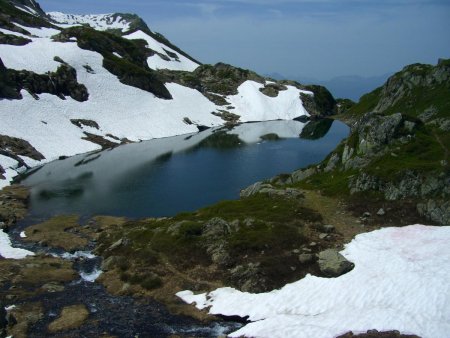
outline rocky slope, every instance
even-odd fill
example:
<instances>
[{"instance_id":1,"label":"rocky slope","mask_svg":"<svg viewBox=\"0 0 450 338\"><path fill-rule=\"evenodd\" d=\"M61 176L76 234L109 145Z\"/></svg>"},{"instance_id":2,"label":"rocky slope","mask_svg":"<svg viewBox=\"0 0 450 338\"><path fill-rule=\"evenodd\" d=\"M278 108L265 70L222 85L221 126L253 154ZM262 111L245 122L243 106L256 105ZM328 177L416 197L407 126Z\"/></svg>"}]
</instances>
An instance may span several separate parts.
<instances>
[{"instance_id":1,"label":"rocky slope","mask_svg":"<svg viewBox=\"0 0 450 338\"><path fill-rule=\"evenodd\" d=\"M41 158L29 157L2 146L0 157L0 185L5 185L18 171L65 156L117 145L122 143L195 132L204 128L232 123L293 118L312 115L325 115L335 110L335 100L325 88L318 86L303 86L295 82L275 82L260 76L253 72L221 63L214 65L203 65L168 41L163 35L153 32L138 16L129 14L73 15L55 12L46 14L34 0L0 0L0 100L1 136L18 139L30 146L29 151L41 153ZM73 124L72 120L89 121L83 124Z\"/></svg>"},{"instance_id":2,"label":"rocky slope","mask_svg":"<svg viewBox=\"0 0 450 338\"><path fill-rule=\"evenodd\" d=\"M356 210L366 203L368 210L370 205L403 205L406 209L425 217L430 221L439 224L450 224L450 218L450 177L449 156L450 134L450 60L440 60L436 66L417 64L408 66L394 75L381 87L362 97L359 103L352 105L347 101L342 103L338 118L345 120L353 126L351 136L345 141L321 164L294 173L275 182L319 190L330 195L344 195L353 200Z\"/></svg>"}]
</instances>

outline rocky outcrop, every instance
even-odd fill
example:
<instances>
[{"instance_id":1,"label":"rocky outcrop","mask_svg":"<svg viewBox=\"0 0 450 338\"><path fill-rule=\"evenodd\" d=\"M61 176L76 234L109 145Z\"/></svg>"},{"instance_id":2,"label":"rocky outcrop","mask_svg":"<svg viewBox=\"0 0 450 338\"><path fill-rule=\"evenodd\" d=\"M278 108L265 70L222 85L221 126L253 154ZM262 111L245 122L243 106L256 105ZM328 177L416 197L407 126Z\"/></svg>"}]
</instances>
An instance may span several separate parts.
<instances>
[{"instance_id":1,"label":"rocky outcrop","mask_svg":"<svg viewBox=\"0 0 450 338\"><path fill-rule=\"evenodd\" d=\"M212 112L212 114L219 117L226 122L227 125L233 125L237 124L240 118L240 116L236 114L230 112L226 110L220 110L217 112Z\"/></svg>"},{"instance_id":2,"label":"rocky outcrop","mask_svg":"<svg viewBox=\"0 0 450 338\"><path fill-rule=\"evenodd\" d=\"M280 91L288 90L287 89L287 87L281 84L273 83L268 83L262 88L260 88L260 91L264 94L270 97L277 97Z\"/></svg>"},{"instance_id":3,"label":"rocky outcrop","mask_svg":"<svg viewBox=\"0 0 450 338\"><path fill-rule=\"evenodd\" d=\"M419 214L426 217L434 222L438 224L446 225L450 225L450 203L448 199L444 200L440 199L430 199L423 203L418 203L417 207Z\"/></svg>"},{"instance_id":4,"label":"rocky outcrop","mask_svg":"<svg viewBox=\"0 0 450 338\"><path fill-rule=\"evenodd\" d=\"M232 232L232 227L229 223L224 220L217 217L213 218L204 224L202 232L203 232L204 241L203 244L206 249L206 252L210 255L212 262L222 267L226 267L230 265L232 261L230 254L227 249L227 242L226 238Z\"/></svg>"},{"instance_id":5,"label":"rocky outcrop","mask_svg":"<svg viewBox=\"0 0 450 338\"><path fill-rule=\"evenodd\" d=\"M276 196L284 198L303 198L303 193L297 189L291 188L284 188L280 189L273 187L270 183L256 182L250 186L240 191L240 198L246 198L252 196L256 194L266 194L270 196Z\"/></svg>"},{"instance_id":6,"label":"rocky outcrop","mask_svg":"<svg viewBox=\"0 0 450 338\"><path fill-rule=\"evenodd\" d=\"M97 129L98 131L100 128L97 122L92 120L84 119L71 119L70 122L76 126L80 128L84 128L82 127L85 126Z\"/></svg>"},{"instance_id":7,"label":"rocky outcrop","mask_svg":"<svg viewBox=\"0 0 450 338\"><path fill-rule=\"evenodd\" d=\"M389 109L397 104L401 100L410 95L413 88L423 87L428 88L432 86L440 85L450 80L450 65L448 60L439 60L438 64L434 67L430 65L420 64L413 64L406 67L400 72L389 78L385 85L383 86L380 94L380 98L374 110L381 112Z\"/></svg>"},{"instance_id":8,"label":"rocky outcrop","mask_svg":"<svg viewBox=\"0 0 450 338\"><path fill-rule=\"evenodd\" d=\"M129 40L117 35L111 33L99 31L88 27L81 26L79 27L72 27L64 30L59 34L53 37L54 41L67 42L73 38L77 38L77 43L80 48L97 52L103 55L103 67L116 76L124 84L136 87L154 94L157 97L165 99L172 99L172 96L165 86L157 72L149 68L147 62L148 57L155 54L156 52L146 47L145 41L141 40Z\"/></svg>"},{"instance_id":9,"label":"rocky outcrop","mask_svg":"<svg viewBox=\"0 0 450 338\"><path fill-rule=\"evenodd\" d=\"M8 34L7 34L0 32L0 44L7 44L17 46L22 46L27 44L31 42L31 40L26 38L14 35Z\"/></svg>"},{"instance_id":10,"label":"rocky outcrop","mask_svg":"<svg viewBox=\"0 0 450 338\"><path fill-rule=\"evenodd\" d=\"M333 249L327 249L327 250L320 252L318 256L318 262L320 270L325 276L330 277L337 277L348 272L354 268L354 264L350 262L341 255L337 250Z\"/></svg>"},{"instance_id":11,"label":"rocky outcrop","mask_svg":"<svg viewBox=\"0 0 450 338\"><path fill-rule=\"evenodd\" d=\"M193 77L197 79L201 85L201 90L225 95L237 95L237 88L243 83L248 80L264 83L265 82L264 78L251 71L222 63L218 63L214 65L203 65L197 68L192 74Z\"/></svg>"},{"instance_id":12,"label":"rocky outcrop","mask_svg":"<svg viewBox=\"0 0 450 338\"><path fill-rule=\"evenodd\" d=\"M30 168L21 157L22 156L30 158L39 161L46 158L32 146L28 141L17 138L4 135L0 135L0 155L6 156L11 158L18 162L18 166L21 167Z\"/></svg>"},{"instance_id":13,"label":"rocky outcrop","mask_svg":"<svg viewBox=\"0 0 450 338\"><path fill-rule=\"evenodd\" d=\"M239 265L230 270L230 275L229 280L235 285L243 292L259 292L267 288L266 283L264 276L261 272L260 267L260 263L249 263L247 264Z\"/></svg>"},{"instance_id":14,"label":"rocky outcrop","mask_svg":"<svg viewBox=\"0 0 450 338\"><path fill-rule=\"evenodd\" d=\"M87 89L84 85L78 83L77 78L76 70L66 63L62 63L55 72L51 72L46 74L37 74L33 72L24 70L19 71L6 68L0 60L0 99L4 98L9 99L22 99L20 92L22 89L26 90L38 100L38 94L47 93L56 95L62 99L68 96L80 102L86 101L89 96Z\"/></svg>"}]
</instances>

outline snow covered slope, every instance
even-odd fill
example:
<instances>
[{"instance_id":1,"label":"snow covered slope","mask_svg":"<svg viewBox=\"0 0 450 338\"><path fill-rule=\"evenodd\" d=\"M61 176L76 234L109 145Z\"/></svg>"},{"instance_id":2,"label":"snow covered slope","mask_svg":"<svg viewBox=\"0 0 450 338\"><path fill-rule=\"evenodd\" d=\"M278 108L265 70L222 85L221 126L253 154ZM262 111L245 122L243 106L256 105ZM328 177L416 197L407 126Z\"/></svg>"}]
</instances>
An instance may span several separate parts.
<instances>
[{"instance_id":1,"label":"snow covered slope","mask_svg":"<svg viewBox=\"0 0 450 338\"><path fill-rule=\"evenodd\" d=\"M0 99L0 187L6 185L16 172L26 169L18 163L22 161L31 167L66 156L100 149L103 141L111 145L132 141L137 141L196 132L199 126L213 127L223 125L227 120L220 117L225 108L237 117L239 122L290 119L309 114L303 106L299 93L305 93L312 97L313 93L288 85L275 96L267 96L261 90L265 84L246 79L238 86L236 95L219 95L228 103L227 107L213 102L208 95L215 95L193 85L188 87L183 81L172 81L171 77L181 74L182 79L190 79L186 73L195 70L199 65L175 47L137 22L135 16L110 14L85 16L50 13L52 20L47 27L29 27L23 18L16 23L13 16L8 25L0 25L1 33L13 39L26 39L9 44L0 44L0 80L18 88L16 99ZM121 32L104 36L113 42L115 50L96 50L95 41L80 41L74 36L64 39L58 34L82 24L87 24L99 31L114 29ZM170 94L171 99L162 99L134 84L125 84L132 74L139 80L139 74L125 73L134 70L136 64L147 74L160 82ZM67 83L66 75L58 73L62 66L75 74L76 88L86 87L87 99L73 99L74 95L55 93L51 82L64 82L58 87L73 89L73 83ZM33 159L25 154L14 152L11 140L2 140L1 135L26 141L46 159L41 160ZM137 47L142 48L139 55L148 55L147 65L140 66L139 61L129 59L131 55L135 56ZM29 78L41 85L46 90L30 90ZM161 69L184 71L184 73L159 73ZM19 78L23 78L24 88L15 82ZM106 70L105 61L110 61L112 66ZM28 15L21 8L20 15ZM86 36L91 36L91 32L85 31ZM143 29L131 29L139 26ZM127 40L134 44L126 44Z\"/></svg>"},{"instance_id":2,"label":"snow covered slope","mask_svg":"<svg viewBox=\"0 0 450 338\"><path fill-rule=\"evenodd\" d=\"M406 334L415 334L425 338L437 338L448 337L450 330L450 248L448 244L450 240L450 227L436 227L420 225L413 225L400 228L387 228L358 235L341 253L349 260L355 263L355 269L337 278L321 278L308 275L304 279L268 293L258 294L244 293L231 288L222 288L207 294L194 295L191 291L184 291L176 294L188 303L196 303L197 308L202 309L209 307L209 313L243 317L248 316L251 323L229 336L236 337L330 338L343 334L351 330L355 333L362 333L372 329L380 331L398 330Z\"/></svg>"},{"instance_id":3,"label":"snow covered slope","mask_svg":"<svg viewBox=\"0 0 450 338\"><path fill-rule=\"evenodd\" d=\"M59 12L51 12L47 13L52 20L59 24L63 27L68 27L80 25L88 25L97 30L101 30L103 31L111 29L118 29L124 32L130 30L130 22L118 14L106 14L84 15L67 14Z\"/></svg>"},{"instance_id":4,"label":"snow covered slope","mask_svg":"<svg viewBox=\"0 0 450 338\"><path fill-rule=\"evenodd\" d=\"M87 25L99 31L116 30L120 30L127 39L142 39L147 41L147 47L157 53L148 58L148 64L151 69L165 69L187 71L193 71L200 65L174 50L172 48L152 37L145 24L142 23L142 29L147 31L133 29L133 22L140 19L132 15L122 14L117 13L113 14L83 15L66 14L59 12L49 12L48 15L57 25L64 28L83 25Z\"/></svg>"}]
</instances>

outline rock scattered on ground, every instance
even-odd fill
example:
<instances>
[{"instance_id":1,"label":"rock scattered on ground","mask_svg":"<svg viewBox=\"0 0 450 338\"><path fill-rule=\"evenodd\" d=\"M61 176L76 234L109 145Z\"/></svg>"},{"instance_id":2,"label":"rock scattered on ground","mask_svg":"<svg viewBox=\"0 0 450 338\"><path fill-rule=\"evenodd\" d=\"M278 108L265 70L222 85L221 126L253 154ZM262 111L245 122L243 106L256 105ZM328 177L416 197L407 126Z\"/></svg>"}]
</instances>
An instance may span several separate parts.
<instances>
[{"instance_id":1,"label":"rock scattered on ground","mask_svg":"<svg viewBox=\"0 0 450 338\"><path fill-rule=\"evenodd\" d=\"M318 258L318 262L320 270L325 276L330 277L336 277L340 276L353 269L354 264L350 262L344 257L335 249L328 249L319 253Z\"/></svg>"}]
</instances>

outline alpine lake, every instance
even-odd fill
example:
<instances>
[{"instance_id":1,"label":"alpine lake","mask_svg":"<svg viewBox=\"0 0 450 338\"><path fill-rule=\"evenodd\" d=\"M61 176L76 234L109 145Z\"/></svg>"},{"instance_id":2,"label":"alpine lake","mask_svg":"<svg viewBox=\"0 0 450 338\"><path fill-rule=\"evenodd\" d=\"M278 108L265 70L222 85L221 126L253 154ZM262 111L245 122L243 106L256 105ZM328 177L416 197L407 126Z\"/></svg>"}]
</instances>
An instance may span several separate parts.
<instances>
[{"instance_id":1,"label":"alpine lake","mask_svg":"<svg viewBox=\"0 0 450 338\"><path fill-rule=\"evenodd\" d=\"M182 211L192 211L222 200L239 198L240 190L255 182L317 163L325 158L349 132L349 128L341 122L327 119L305 123L294 121L273 121L242 124L232 128L220 128L210 129L194 134L171 137L124 145L108 150L79 155L49 163L27 174L20 183L31 189L29 218L43 219L62 214L76 214L86 218L95 215L122 216L132 218L172 216Z\"/></svg>"},{"instance_id":2,"label":"alpine lake","mask_svg":"<svg viewBox=\"0 0 450 338\"><path fill-rule=\"evenodd\" d=\"M66 253L38 243L23 242L18 234L29 226L59 215L80 215L80 222L88 222L91 217L98 215L118 216L133 219L152 217L169 217L185 211L192 211L223 200L239 199L240 190L255 182L298 169L322 161L349 133L349 127L338 121L325 119L306 123L295 121L277 121L248 123L229 128L211 128L198 133L123 145L112 149L74 156L49 163L22 175L20 183L30 188L29 212L27 218L17 224L9 234L14 244L42 254L50 254L56 257L72 257L73 267L82 278L68 283L62 291L38 296L32 299L43 304L45 316L31 327L32 336L45 336L50 322L55 319L64 307L73 304L84 304L88 310L91 321L71 332L78 336L96 336L103 332L122 337L156 337L175 336L216 337L235 330L244 324L233 319L217 320L208 323L183 315L176 315L169 312L164 305L149 298L137 299L130 296L110 295L102 284L93 281L100 274L101 259L89 254L95 243L86 248L88 254Z\"/></svg>"}]
</instances>

